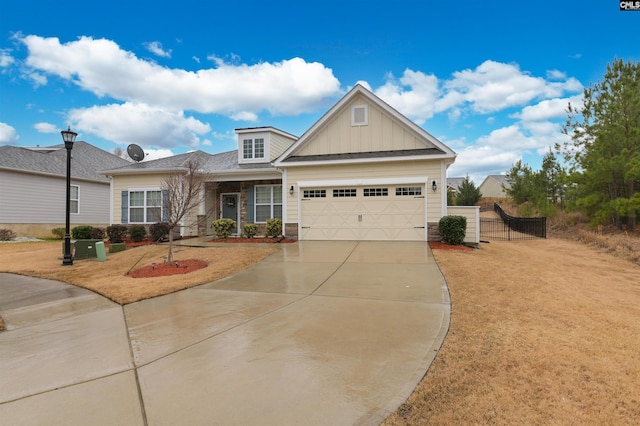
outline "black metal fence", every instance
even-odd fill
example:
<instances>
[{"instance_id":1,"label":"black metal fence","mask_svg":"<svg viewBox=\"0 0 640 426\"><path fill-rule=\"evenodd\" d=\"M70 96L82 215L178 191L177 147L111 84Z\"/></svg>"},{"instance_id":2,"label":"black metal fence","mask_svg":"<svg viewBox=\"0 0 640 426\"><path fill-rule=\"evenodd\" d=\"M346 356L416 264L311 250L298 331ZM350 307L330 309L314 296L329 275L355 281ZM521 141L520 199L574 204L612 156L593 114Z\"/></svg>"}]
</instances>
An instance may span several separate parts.
<instances>
[{"instance_id":1,"label":"black metal fence","mask_svg":"<svg viewBox=\"0 0 640 426\"><path fill-rule=\"evenodd\" d=\"M494 203L494 210L500 215L500 219L484 218L480 218L480 239L507 240L520 240L542 238L546 238L546 217L528 218L513 217L509 215L496 203Z\"/></svg>"}]
</instances>

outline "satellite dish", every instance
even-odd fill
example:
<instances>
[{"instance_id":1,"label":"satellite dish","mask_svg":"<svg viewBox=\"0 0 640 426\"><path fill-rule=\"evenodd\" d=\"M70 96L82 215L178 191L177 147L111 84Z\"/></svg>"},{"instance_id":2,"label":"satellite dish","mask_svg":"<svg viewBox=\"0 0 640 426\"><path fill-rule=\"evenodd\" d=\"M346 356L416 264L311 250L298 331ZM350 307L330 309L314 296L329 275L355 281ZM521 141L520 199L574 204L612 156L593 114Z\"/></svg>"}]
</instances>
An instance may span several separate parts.
<instances>
[{"instance_id":1,"label":"satellite dish","mask_svg":"<svg viewBox=\"0 0 640 426\"><path fill-rule=\"evenodd\" d=\"M139 146L135 144L130 144L127 148L127 152L130 158L137 162L139 162L143 160L145 156L143 149Z\"/></svg>"}]
</instances>

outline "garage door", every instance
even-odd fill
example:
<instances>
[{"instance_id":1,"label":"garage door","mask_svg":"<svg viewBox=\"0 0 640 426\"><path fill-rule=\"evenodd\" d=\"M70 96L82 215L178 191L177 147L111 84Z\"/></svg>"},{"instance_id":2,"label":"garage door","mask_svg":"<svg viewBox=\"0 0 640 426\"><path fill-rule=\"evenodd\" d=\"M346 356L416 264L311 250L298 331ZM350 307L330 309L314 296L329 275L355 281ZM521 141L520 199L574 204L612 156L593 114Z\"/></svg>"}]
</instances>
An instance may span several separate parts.
<instances>
[{"instance_id":1,"label":"garage door","mask_svg":"<svg viewBox=\"0 0 640 426\"><path fill-rule=\"evenodd\" d=\"M364 186L303 189L301 196L301 226L300 239L305 240L386 240L409 241L425 241L425 209L424 184L414 186Z\"/></svg>"}]
</instances>

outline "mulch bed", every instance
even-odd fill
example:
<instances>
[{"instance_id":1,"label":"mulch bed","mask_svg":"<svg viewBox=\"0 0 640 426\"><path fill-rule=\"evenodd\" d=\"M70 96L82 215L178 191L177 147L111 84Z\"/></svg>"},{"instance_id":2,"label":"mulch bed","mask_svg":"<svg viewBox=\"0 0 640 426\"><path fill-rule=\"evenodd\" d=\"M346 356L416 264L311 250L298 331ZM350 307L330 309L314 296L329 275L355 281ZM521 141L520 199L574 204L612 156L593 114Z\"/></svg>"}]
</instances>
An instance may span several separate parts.
<instances>
[{"instance_id":1,"label":"mulch bed","mask_svg":"<svg viewBox=\"0 0 640 426\"><path fill-rule=\"evenodd\" d=\"M190 259L188 260L182 260L176 261L169 265L165 262L157 263L137 269L129 273L128 275L133 278L143 278L167 276L171 275L186 274L205 267L209 265L206 261Z\"/></svg>"},{"instance_id":2,"label":"mulch bed","mask_svg":"<svg viewBox=\"0 0 640 426\"><path fill-rule=\"evenodd\" d=\"M260 237L256 238L246 238L230 237L226 239L218 238L210 240L209 242L222 243L292 243L297 242L297 240L285 238L264 238Z\"/></svg>"},{"instance_id":3,"label":"mulch bed","mask_svg":"<svg viewBox=\"0 0 640 426\"><path fill-rule=\"evenodd\" d=\"M463 245L453 245L442 242L429 242L430 249L449 250L469 251L473 251L474 249L470 247Z\"/></svg>"},{"instance_id":4,"label":"mulch bed","mask_svg":"<svg viewBox=\"0 0 640 426\"><path fill-rule=\"evenodd\" d=\"M136 242L135 242L129 238L122 242L124 242L126 247L128 248L137 247L141 246L154 244L154 241L147 239L143 239L142 241ZM105 248L109 249L110 242L105 240L104 245L105 243Z\"/></svg>"}]
</instances>

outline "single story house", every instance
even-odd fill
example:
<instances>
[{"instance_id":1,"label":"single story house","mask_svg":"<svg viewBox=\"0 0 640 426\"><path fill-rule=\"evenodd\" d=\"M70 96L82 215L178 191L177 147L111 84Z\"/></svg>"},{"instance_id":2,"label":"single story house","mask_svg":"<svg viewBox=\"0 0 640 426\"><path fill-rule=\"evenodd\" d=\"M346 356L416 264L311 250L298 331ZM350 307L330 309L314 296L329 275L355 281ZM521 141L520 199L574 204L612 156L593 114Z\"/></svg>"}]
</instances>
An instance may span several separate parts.
<instances>
[{"instance_id":1,"label":"single story house","mask_svg":"<svg viewBox=\"0 0 640 426\"><path fill-rule=\"evenodd\" d=\"M511 186L508 180L506 175L488 175L484 180L480 186L478 187L484 198L509 198L505 191L505 188L510 188Z\"/></svg>"},{"instance_id":2,"label":"single story house","mask_svg":"<svg viewBox=\"0 0 640 426\"><path fill-rule=\"evenodd\" d=\"M214 155L198 151L102 171L112 179L111 223L131 223L152 224L162 217L162 181L167 174L183 168L187 162L197 159L204 173L211 177L205 185L205 195L197 214L182 223L181 232L184 236L203 236L213 234L210 223L217 218L233 218L238 226L235 232L240 235L245 224L255 223L262 227L268 218L282 218L284 235L302 240L386 240L425 241L439 238L437 230L439 218L448 214L446 202L446 170L455 160L456 154L448 147L394 109L361 85L356 85L299 138L274 127L236 128L239 149ZM472 228L477 220L477 210L468 212ZM475 228L470 233L469 242L475 242Z\"/></svg>"},{"instance_id":3,"label":"single story house","mask_svg":"<svg viewBox=\"0 0 640 426\"><path fill-rule=\"evenodd\" d=\"M30 147L0 146L0 228L13 230L18 236L43 237L52 237L51 229L65 226L66 212L66 175L67 153L63 144L46 147ZM129 164L128 161L80 140L72 148L70 220L71 226L86 225L107 227L110 223L110 179L98 172L106 167L114 168Z\"/></svg>"}]
</instances>

